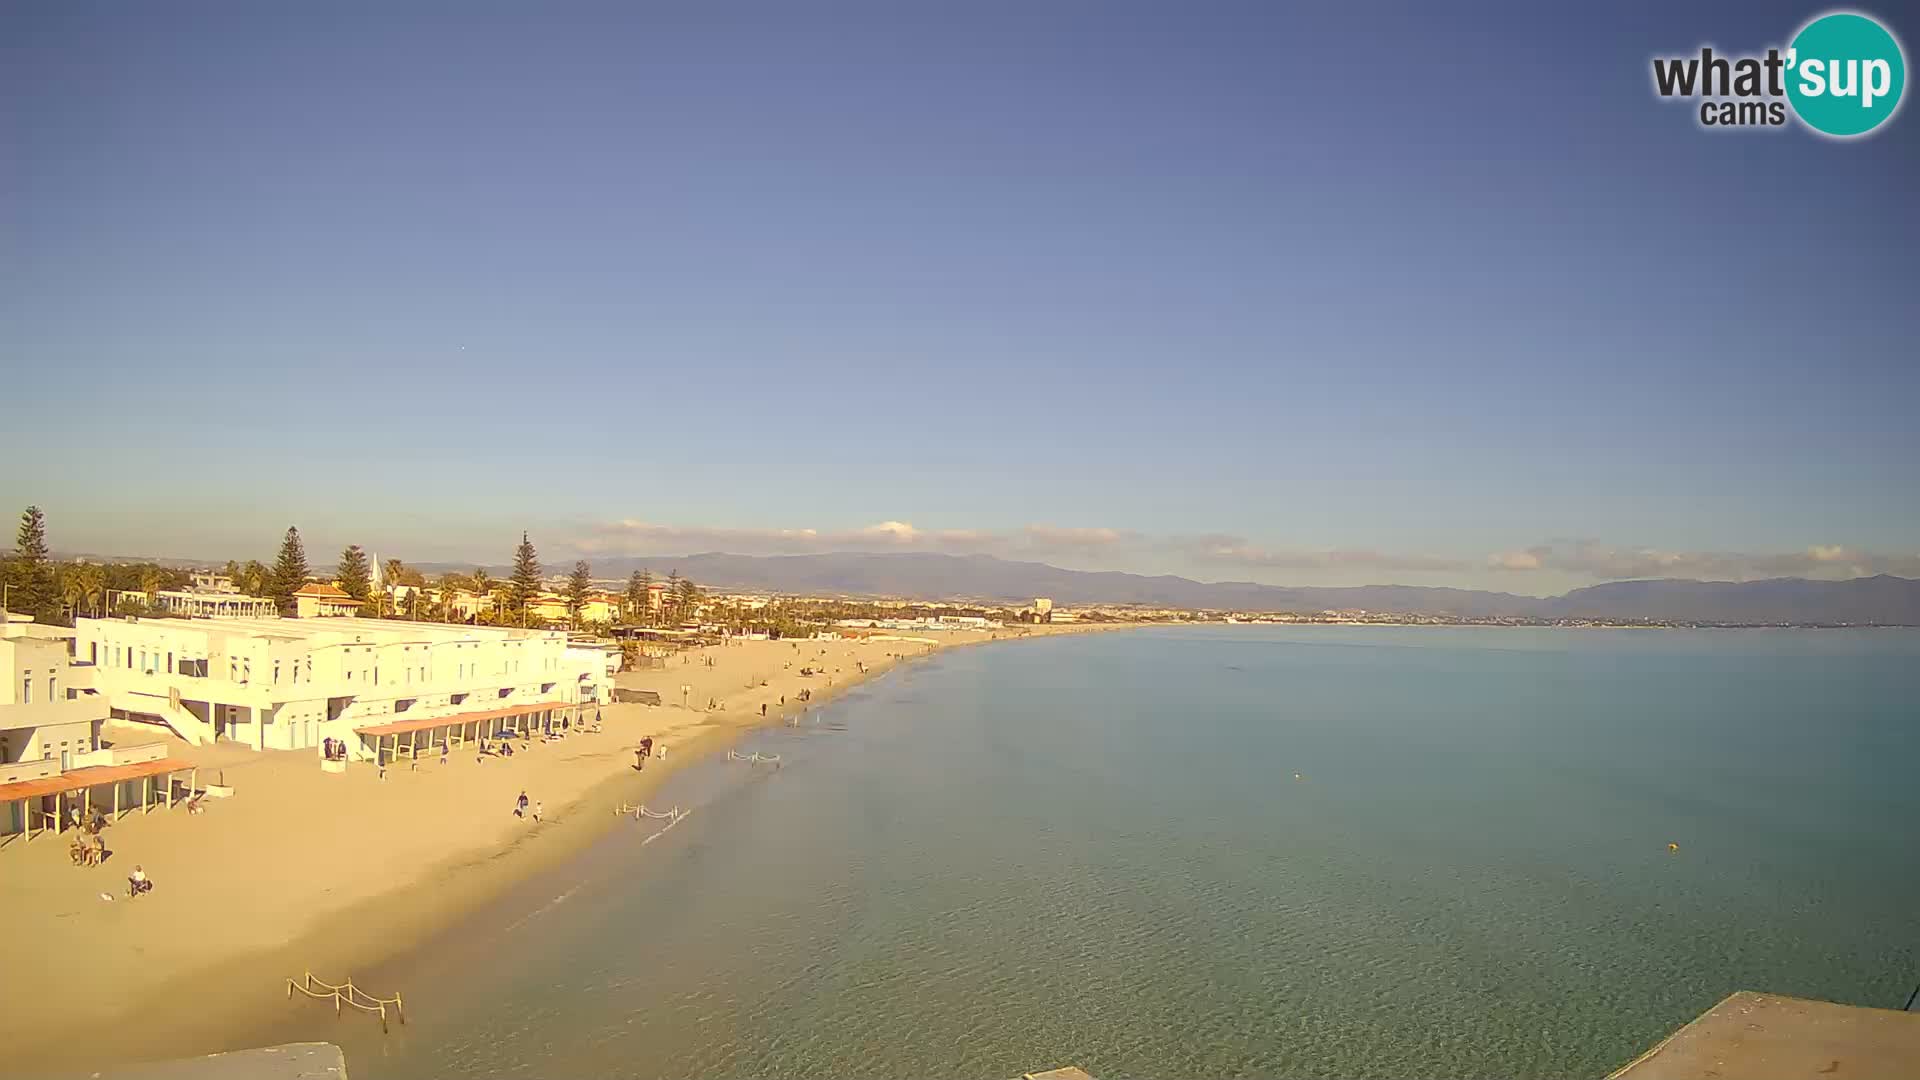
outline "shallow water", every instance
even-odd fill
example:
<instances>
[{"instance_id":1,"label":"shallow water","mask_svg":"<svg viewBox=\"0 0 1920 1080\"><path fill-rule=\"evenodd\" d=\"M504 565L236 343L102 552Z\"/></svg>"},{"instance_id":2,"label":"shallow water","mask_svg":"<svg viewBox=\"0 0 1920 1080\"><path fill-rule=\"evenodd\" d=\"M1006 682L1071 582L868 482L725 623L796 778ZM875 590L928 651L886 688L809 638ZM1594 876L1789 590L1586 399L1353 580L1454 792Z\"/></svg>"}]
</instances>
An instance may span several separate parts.
<instances>
[{"instance_id":1,"label":"shallow water","mask_svg":"<svg viewBox=\"0 0 1920 1080\"><path fill-rule=\"evenodd\" d=\"M1920 975L1920 634L1905 631L1735 632L1233 627L1091 635L956 650L910 666L742 747L782 757L777 765L714 761L674 777L656 801L694 810L674 831L641 845L663 822L628 823L584 855L362 982L406 992L411 1023L383 1039L376 1023L293 1006L271 1037L340 1040L356 1077L1009 1076L1072 1061L1100 1076L1602 1075L1732 990L1748 988L1898 1008Z\"/></svg>"}]
</instances>

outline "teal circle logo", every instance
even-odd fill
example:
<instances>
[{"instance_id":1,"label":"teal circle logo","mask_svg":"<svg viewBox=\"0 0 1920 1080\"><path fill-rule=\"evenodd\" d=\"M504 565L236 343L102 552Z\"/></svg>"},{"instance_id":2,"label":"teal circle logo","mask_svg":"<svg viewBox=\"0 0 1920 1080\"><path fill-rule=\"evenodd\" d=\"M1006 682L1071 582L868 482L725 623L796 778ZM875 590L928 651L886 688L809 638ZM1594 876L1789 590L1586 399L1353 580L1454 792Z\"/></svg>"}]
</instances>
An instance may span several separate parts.
<instances>
[{"instance_id":1,"label":"teal circle logo","mask_svg":"<svg viewBox=\"0 0 1920 1080\"><path fill-rule=\"evenodd\" d=\"M1905 66L1903 50L1892 34L1872 18L1852 12L1838 12L1819 17L1804 27L1792 41L1788 55L1787 95L1797 116L1810 127L1829 136L1844 138L1866 134L1881 125L1897 111L1904 92Z\"/></svg>"}]
</instances>

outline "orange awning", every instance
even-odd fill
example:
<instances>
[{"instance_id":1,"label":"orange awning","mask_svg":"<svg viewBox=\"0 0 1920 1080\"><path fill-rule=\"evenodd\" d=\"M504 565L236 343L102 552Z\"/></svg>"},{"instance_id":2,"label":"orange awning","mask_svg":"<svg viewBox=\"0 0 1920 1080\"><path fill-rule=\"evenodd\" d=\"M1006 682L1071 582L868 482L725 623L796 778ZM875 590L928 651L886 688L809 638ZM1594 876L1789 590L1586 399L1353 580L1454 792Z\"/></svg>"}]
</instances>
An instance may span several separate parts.
<instances>
[{"instance_id":1,"label":"orange awning","mask_svg":"<svg viewBox=\"0 0 1920 1080\"><path fill-rule=\"evenodd\" d=\"M193 770L196 766L184 760L168 758L144 763L88 767L69 771L55 776L0 785L0 802L10 802L153 776L178 771Z\"/></svg>"},{"instance_id":2,"label":"orange awning","mask_svg":"<svg viewBox=\"0 0 1920 1080\"><path fill-rule=\"evenodd\" d=\"M378 737L443 727L455 726L553 709L573 707L575 703L554 701L492 710L400 721L354 729L357 734Z\"/></svg>"}]
</instances>

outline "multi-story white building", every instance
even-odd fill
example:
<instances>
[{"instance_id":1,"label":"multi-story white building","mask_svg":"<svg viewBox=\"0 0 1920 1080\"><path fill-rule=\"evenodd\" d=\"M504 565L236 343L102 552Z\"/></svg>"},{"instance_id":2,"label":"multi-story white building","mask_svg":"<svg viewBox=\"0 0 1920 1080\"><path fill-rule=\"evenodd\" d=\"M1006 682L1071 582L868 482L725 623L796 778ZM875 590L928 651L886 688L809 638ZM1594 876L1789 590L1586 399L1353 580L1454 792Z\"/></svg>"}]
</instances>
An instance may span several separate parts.
<instances>
[{"instance_id":1,"label":"multi-story white building","mask_svg":"<svg viewBox=\"0 0 1920 1080\"><path fill-rule=\"evenodd\" d=\"M104 745L101 734L108 707L94 690L91 666L75 661L70 651L73 631L32 622L22 615L0 615L0 847L23 837L30 842L37 834L61 831L98 813L115 815L176 802L176 775L184 770L190 777L184 795L193 792L191 763L165 757L162 742Z\"/></svg>"},{"instance_id":2,"label":"multi-story white building","mask_svg":"<svg viewBox=\"0 0 1920 1080\"><path fill-rule=\"evenodd\" d=\"M565 632L336 617L324 619L81 619L76 630L77 659L93 665L94 683L117 717L164 725L192 744L228 739L260 749L314 749L330 738L345 742L354 755L371 756L369 732L430 731L526 715L542 718L611 700L611 683L601 651L570 646Z\"/></svg>"},{"instance_id":3,"label":"multi-story white building","mask_svg":"<svg viewBox=\"0 0 1920 1080\"><path fill-rule=\"evenodd\" d=\"M73 664L68 645L73 632L32 622L24 617L7 615L0 629L0 737L0 783L58 774L97 749L101 724L107 711L94 693L90 667Z\"/></svg>"}]
</instances>

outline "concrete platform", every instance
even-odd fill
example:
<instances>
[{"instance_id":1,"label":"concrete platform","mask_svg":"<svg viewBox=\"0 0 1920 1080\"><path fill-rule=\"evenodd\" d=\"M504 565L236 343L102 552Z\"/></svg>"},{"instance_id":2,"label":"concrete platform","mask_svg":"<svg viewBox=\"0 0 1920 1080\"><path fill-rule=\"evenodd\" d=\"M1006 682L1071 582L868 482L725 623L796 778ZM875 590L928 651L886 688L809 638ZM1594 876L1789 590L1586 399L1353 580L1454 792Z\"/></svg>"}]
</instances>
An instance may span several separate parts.
<instances>
[{"instance_id":1,"label":"concrete platform","mask_svg":"<svg viewBox=\"0 0 1920 1080\"><path fill-rule=\"evenodd\" d=\"M1807 1080L1920 1077L1920 1013L1868 1008L1744 991L1734 993L1636 1060L1611 1074L1609 1080L1736 1080L1743 1078L1803 1078Z\"/></svg>"},{"instance_id":2,"label":"concrete platform","mask_svg":"<svg viewBox=\"0 0 1920 1080\"><path fill-rule=\"evenodd\" d=\"M337 1045L321 1042L308 1042L222 1053L191 1058L116 1067L84 1075L101 1080L348 1080L344 1052Z\"/></svg>"}]
</instances>

